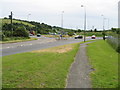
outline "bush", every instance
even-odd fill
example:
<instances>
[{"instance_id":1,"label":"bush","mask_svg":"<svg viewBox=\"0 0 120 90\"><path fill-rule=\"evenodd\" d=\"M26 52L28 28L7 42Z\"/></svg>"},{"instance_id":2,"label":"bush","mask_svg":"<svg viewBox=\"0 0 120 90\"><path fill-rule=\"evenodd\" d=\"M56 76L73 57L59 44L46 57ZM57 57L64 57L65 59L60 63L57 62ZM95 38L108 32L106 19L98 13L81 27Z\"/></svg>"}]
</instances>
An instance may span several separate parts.
<instances>
[{"instance_id":1,"label":"bush","mask_svg":"<svg viewBox=\"0 0 120 90\"><path fill-rule=\"evenodd\" d=\"M29 34L25 27L21 26L19 27L14 31L13 36L18 37L29 37Z\"/></svg>"},{"instance_id":2,"label":"bush","mask_svg":"<svg viewBox=\"0 0 120 90\"><path fill-rule=\"evenodd\" d=\"M6 37L1 41L6 41L19 40L30 39L30 37Z\"/></svg>"},{"instance_id":3,"label":"bush","mask_svg":"<svg viewBox=\"0 0 120 90\"><path fill-rule=\"evenodd\" d=\"M70 36L73 36L74 34L74 32L68 32L69 37Z\"/></svg>"},{"instance_id":4,"label":"bush","mask_svg":"<svg viewBox=\"0 0 120 90\"><path fill-rule=\"evenodd\" d=\"M2 35L0 35L0 41L4 40L5 36L2 32Z\"/></svg>"},{"instance_id":5,"label":"bush","mask_svg":"<svg viewBox=\"0 0 120 90\"><path fill-rule=\"evenodd\" d=\"M10 31L3 31L3 33L5 36L6 37L12 37L12 32Z\"/></svg>"},{"instance_id":6,"label":"bush","mask_svg":"<svg viewBox=\"0 0 120 90\"><path fill-rule=\"evenodd\" d=\"M0 40L1 42L4 38L6 36L2 33L0 33Z\"/></svg>"},{"instance_id":7,"label":"bush","mask_svg":"<svg viewBox=\"0 0 120 90\"><path fill-rule=\"evenodd\" d=\"M102 37L102 35L103 37L102 32L97 32L99 31L95 32L87 31L85 33L86 36L90 36L94 35L98 37ZM84 35L84 32L80 32L82 33L77 33L80 35Z\"/></svg>"},{"instance_id":8,"label":"bush","mask_svg":"<svg viewBox=\"0 0 120 90\"><path fill-rule=\"evenodd\" d=\"M120 47L119 45L116 51L119 53L120 53Z\"/></svg>"}]
</instances>

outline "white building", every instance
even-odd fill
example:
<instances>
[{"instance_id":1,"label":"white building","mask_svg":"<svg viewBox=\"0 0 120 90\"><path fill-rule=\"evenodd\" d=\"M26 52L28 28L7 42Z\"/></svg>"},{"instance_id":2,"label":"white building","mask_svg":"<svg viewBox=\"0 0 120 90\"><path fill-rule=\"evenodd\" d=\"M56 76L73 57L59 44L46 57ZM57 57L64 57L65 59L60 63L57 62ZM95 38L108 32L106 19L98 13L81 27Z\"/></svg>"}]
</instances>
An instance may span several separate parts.
<instances>
[{"instance_id":1,"label":"white building","mask_svg":"<svg viewBox=\"0 0 120 90\"><path fill-rule=\"evenodd\" d=\"M118 28L120 28L120 0L118 3Z\"/></svg>"}]
</instances>

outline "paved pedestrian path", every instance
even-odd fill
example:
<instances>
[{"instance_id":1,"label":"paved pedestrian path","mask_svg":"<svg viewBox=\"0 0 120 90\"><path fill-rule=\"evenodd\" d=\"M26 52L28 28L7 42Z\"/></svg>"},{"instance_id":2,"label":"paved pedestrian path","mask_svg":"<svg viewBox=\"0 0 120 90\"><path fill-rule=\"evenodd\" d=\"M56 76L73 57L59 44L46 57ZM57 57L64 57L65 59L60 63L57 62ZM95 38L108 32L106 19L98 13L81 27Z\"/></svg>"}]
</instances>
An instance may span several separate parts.
<instances>
[{"instance_id":1,"label":"paved pedestrian path","mask_svg":"<svg viewBox=\"0 0 120 90\"><path fill-rule=\"evenodd\" d=\"M67 79L67 83L66 88L91 88L91 81L89 75L89 74L91 71L91 66L89 65L88 58L86 54L86 46L88 45L85 45L92 42L88 42L86 43L80 44L80 48L75 58L75 60L70 69L69 74Z\"/></svg>"}]
</instances>

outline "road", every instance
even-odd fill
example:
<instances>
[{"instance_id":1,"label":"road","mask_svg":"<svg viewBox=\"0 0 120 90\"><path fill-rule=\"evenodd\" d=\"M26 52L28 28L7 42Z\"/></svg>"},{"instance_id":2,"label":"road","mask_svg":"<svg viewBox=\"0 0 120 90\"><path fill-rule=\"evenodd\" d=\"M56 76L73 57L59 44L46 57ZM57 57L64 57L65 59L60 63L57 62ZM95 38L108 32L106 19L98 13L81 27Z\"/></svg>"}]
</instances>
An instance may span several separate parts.
<instances>
[{"instance_id":1,"label":"road","mask_svg":"<svg viewBox=\"0 0 120 90\"><path fill-rule=\"evenodd\" d=\"M67 40L55 40L54 38L50 38L42 37L37 40L24 42L12 43L6 44L2 44L2 48L0 48L0 50L2 53L0 56L4 56L9 55L20 53L27 52L35 50L38 50L48 48L62 45L74 43L81 42L84 40L82 39L67 38L69 39ZM87 37L86 40L91 40L91 38ZM100 39L102 38L98 38L96 39Z\"/></svg>"}]
</instances>

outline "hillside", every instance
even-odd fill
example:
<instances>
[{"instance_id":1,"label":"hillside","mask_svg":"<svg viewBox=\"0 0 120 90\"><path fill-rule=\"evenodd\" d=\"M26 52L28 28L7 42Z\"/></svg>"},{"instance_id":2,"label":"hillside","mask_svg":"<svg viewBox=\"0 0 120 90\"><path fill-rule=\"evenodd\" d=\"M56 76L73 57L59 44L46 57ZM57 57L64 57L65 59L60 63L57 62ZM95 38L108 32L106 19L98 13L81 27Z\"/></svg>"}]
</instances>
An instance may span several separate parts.
<instances>
[{"instance_id":1,"label":"hillside","mask_svg":"<svg viewBox=\"0 0 120 90\"><path fill-rule=\"evenodd\" d=\"M35 26L31 24L22 20L21 21L16 19L17 20L13 19L13 23L21 23L25 25L27 25L31 27L33 27ZM5 23L10 24L10 19L1 19L2 21L3 26Z\"/></svg>"},{"instance_id":2,"label":"hillside","mask_svg":"<svg viewBox=\"0 0 120 90\"><path fill-rule=\"evenodd\" d=\"M3 36L8 37L19 37L28 36L29 33L34 34L32 35L39 34L56 34L54 33L59 34L64 34L71 33L72 31L72 35L75 31L75 30L63 28L55 26L47 25L47 24L34 21L29 21L17 19L13 19L13 23L11 26L11 22L9 18L3 18L5 19L0 19L2 23L2 30Z\"/></svg>"}]
</instances>

